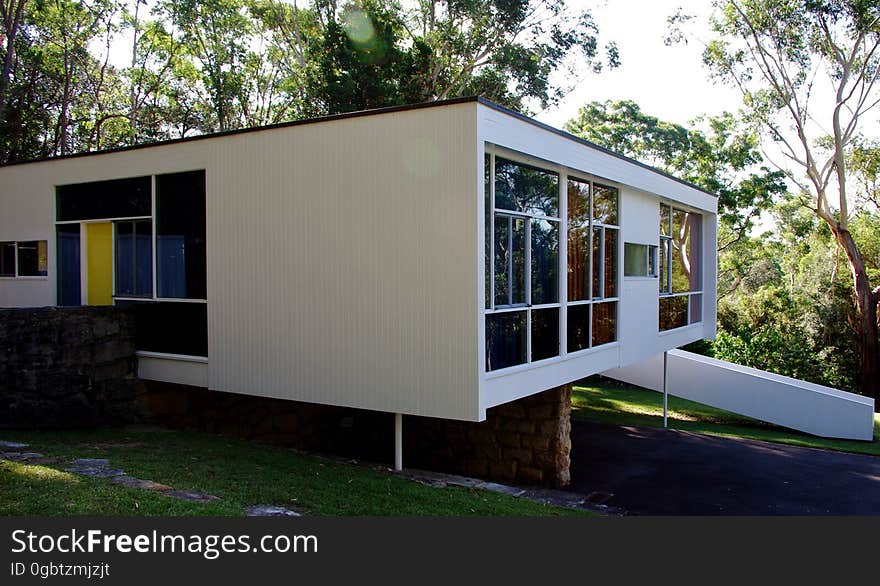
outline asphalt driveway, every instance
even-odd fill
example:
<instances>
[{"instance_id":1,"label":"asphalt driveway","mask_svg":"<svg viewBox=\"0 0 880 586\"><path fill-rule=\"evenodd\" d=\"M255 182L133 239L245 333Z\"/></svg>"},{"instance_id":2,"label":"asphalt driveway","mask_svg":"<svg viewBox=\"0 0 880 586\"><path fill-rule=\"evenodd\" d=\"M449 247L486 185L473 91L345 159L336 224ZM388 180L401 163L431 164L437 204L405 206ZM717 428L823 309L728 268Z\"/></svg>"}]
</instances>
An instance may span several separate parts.
<instances>
[{"instance_id":1,"label":"asphalt driveway","mask_svg":"<svg viewBox=\"0 0 880 586\"><path fill-rule=\"evenodd\" d=\"M622 509L630 515L880 515L880 458L790 446L750 440L723 438L680 431L612 425L572 420L572 490L582 493L612 494L603 504Z\"/></svg>"}]
</instances>

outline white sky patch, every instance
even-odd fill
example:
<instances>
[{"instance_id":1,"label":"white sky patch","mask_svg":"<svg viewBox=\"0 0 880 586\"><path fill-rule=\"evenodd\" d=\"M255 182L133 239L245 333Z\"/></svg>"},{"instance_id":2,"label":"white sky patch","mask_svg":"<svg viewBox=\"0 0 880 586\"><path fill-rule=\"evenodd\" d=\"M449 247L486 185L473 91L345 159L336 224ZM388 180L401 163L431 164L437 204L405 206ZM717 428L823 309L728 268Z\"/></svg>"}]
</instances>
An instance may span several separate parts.
<instances>
[{"instance_id":1,"label":"white sky patch","mask_svg":"<svg viewBox=\"0 0 880 586\"><path fill-rule=\"evenodd\" d=\"M707 71L702 64L702 44L695 40L685 45L665 46L663 40L668 28L667 19L680 6L697 16L695 25L697 33L704 39L709 36L707 22L712 6L705 0L612 0L594 5L592 12L600 32L600 47L610 40L617 42L620 53L621 67L595 74L584 67L582 77L572 92L557 106L538 113L536 117L543 122L559 127L576 115L579 108L590 101L620 100L629 99L639 104L644 112L664 120L684 125L698 116L705 114L715 115L727 111L736 111L742 102L739 93L731 88L709 81ZM578 5L577 0L570 0L573 7Z\"/></svg>"}]
</instances>

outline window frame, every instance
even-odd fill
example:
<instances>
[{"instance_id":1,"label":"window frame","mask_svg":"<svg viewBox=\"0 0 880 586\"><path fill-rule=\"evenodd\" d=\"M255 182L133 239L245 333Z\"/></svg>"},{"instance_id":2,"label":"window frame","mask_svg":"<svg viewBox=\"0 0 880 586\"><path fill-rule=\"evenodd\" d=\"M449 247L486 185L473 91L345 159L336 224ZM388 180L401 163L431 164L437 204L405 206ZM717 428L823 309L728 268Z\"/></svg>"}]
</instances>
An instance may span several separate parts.
<instances>
[{"instance_id":1,"label":"window frame","mask_svg":"<svg viewBox=\"0 0 880 586\"><path fill-rule=\"evenodd\" d=\"M137 244L136 240L137 232L137 223L150 221L151 247L151 270L155 271L156 266L155 251L155 221L150 217L139 217L130 219L118 220L112 222L112 294L114 300L127 300L148 301L156 299L156 278L154 272L151 276L150 283L150 293L142 295L133 294L119 295L117 289L118 278L117 251L118 225L123 224L129 224L132 228L132 277L135 290L137 283Z\"/></svg>"},{"instance_id":2,"label":"window frame","mask_svg":"<svg viewBox=\"0 0 880 586\"><path fill-rule=\"evenodd\" d=\"M490 191L484 194L484 217L480 223L490 234L484 234L483 247L490 247L482 253L488 264L481 277L489 288L481 301L485 332L492 315L516 312L526 312L526 360L519 364L493 370L486 370L486 354L488 347L488 338L484 338L481 368L487 378L500 377L530 368L534 365L542 365L584 355L619 345L620 292L623 277L621 185L615 182L494 145L486 143L482 162L486 167L483 172L488 178L483 187ZM589 236L590 272L592 269L592 250L595 227L604 235L607 230L616 230L615 265L615 296L594 298L592 272L589 279L589 296L586 300L568 301L568 255L569 233L568 208L568 180L589 184L589 222L587 226ZM558 217L527 213L495 207L495 162L498 157L516 164L554 174L558 177ZM495 305L495 220L498 215L521 217L526 220L526 303L511 305ZM532 219L556 222L559 234L557 259L558 301L554 303L531 305L531 223ZM559 353L555 356L532 361L532 310L558 309L559 335ZM568 348L568 306L590 305L588 322L588 347L571 352ZM614 303L614 318L616 329L613 341L593 346L593 306L603 303ZM617 224L604 223L594 219L593 200L593 188L596 183L615 190L617 198L616 206ZM600 275L602 294L606 291L604 284L605 277L606 238L600 236L600 249L603 266Z\"/></svg>"},{"instance_id":3,"label":"window frame","mask_svg":"<svg viewBox=\"0 0 880 586\"><path fill-rule=\"evenodd\" d=\"M622 222L620 204L620 194L621 188L619 184L600 178L593 178L589 175L566 169L566 226L567 228L567 184L571 180L588 185L589 200L588 204L589 214L589 222L587 226L589 237L590 271L589 280L589 292L586 299L571 301L567 299L567 286L565 293L566 297L565 308L565 351L564 356L578 356L619 343L619 330L615 332L615 340L604 344L593 345L594 306L603 303L615 303L615 323L619 325L619 317L622 255L621 251L622 241L620 237ZM589 305L587 331L588 329L588 345L584 348L572 351L568 351L568 307ZM594 186L596 182L605 187L611 187L617 191L617 224L608 224L595 220L594 199ZM616 230L617 240L617 248L615 278L616 278L615 289L618 295L611 297L603 297L606 289L604 263L606 256L606 241L605 234L607 229ZM596 227L601 229L599 258L603 261L603 268L598 272L602 296L595 296L595 283L593 279L594 264L593 253L593 242ZM568 271L567 258L564 269L566 276ZM566 254L568 241L568 230L566 229Z\"/></svg>"},{"instance_id":4,"label":"window frame","mask_svg":"<svg viewBox=\"0 0 880 586\"><path fill-rule=\"evenodd\" d=\"M54 225L74 224L81 225L85 224L110 222L114 224L112 243L113 270L112 281L112 297L114 301L163 302L188 303L207 303L207 298L168 298L158 296L157 253L157 210L156 195L157 177L161 175L192 172L208 172L202 168L169 171L157 172L150 175L150 215L127 216L78 220L55 220ZM152 267L152 294L147 296L116 295L115 239L115 222L120 221L135 221L137 220L151 220L152 224L151 243ZM55 185L56 193L58 188L65 185ZM48 277L24 277L27 278L49 278Z\"/></svg>"},{"instance_id":5,"label":"window frame","mask_svg":"<svg viewBox=\"0 0 880 586\"><path fill-rule=\"evenodd\" d=\"M0 245L11 245L13 249L13 274L0 275L0 280L49 280L48 254L49 239L37 239L0 241ZM45 242L46 250L46 275L24 275L20 274L19 245L23 243L30 243L33 242Z\"/></svg>"},{"instance_id":6,"label":"window frame","mask_svg":"<svg viewBox=\"0 0 880 586\"><path fill-rule=\"evenodd\" d=\"M659 290L658 301L658 331L660 335L679 331L692 326L697 326L703 323L702 303L704 292L704 279L702 273L704 262L704 249L702 241L702 222L700 226L700 242L698 260L698 264L700 271L700 289L683 292L673 292L672 279L673 242L674 238L672 230L674 223L674 211L699 215L702 221L703 212L692 209L686 206L661 200L658 207L658 216L662 222L664 205L668 210L669 225L667 227L668 235L662 234L661 223L658 224L659 241L657 275L661 278L660 285L664 285L662 277L665 277L665 287ZM684 325L666 329L660 327L662 317L659 313L659 300L675 298L676 297L687 297L687 307L686 311L687 321ZM693 297L700 296L700 319L696 321L691 321ZM661 275L659 268L660 255L664 255L663 261L666 268L665 275ZM664 241L667 245L664 252Z\"/></svg>"},{"instance_id":7,"label":"window frame","mask_svg":"<svg viewBox=\"0 0 880 586\"><path fill-rule=\"evenodd\" d=\"M655 244L647 244L639 242L624 242L624 271L623 278L636 280L643 279L659 279L659 253L660 247ZM627 245L634 246L645 247L645 260L646 274L626 274L626 249Z\"/></svg>"},{"instance_id":8,"label":"window frame","mask_svg":"<svg viewBox=\"0 0 880 586\"><path fill-rule=\"evenodd\" d=\"M490 206L483 214L490 214L489 227L491 231L491 237L485 240L484 246L488 243L491 248L488 258L490 262L488 284L490 291L488 296L489 306L482 307L486 318L499 314L522 312L526 313L525 328L526 343L525 354L525 361L518 364L485 372L508 372L510 369L557 359L563 355L564 342L561 337L563 331L559 328L558 355L533 361L532 337L533 321L533 311L557 308L559 312L558 322L562 323L562 306L563 292L559 289L563 239L563 209L562 192L563 176L557 169L539 164L520 156L486 149L484 163L488 157L489 166L488 197L483 196ZM555 175L557 179L557 205L558 217L549 216L495 207L495 189L496 159L499 157L506 161L537 171ZM508 219L511 226L514 218L521 218L524 223L524 303L495 304L495 233L496 219L500 216ZM534 220L545 221L555 223L557 231L557 301L552 303L532 304L532 224ZM513 287L509 282L508 299L512 301ZM508 230L508 240L513 240L513 230ZM486 348L484 348L483 368L485 368L485 356ZM512 273L512 268L508 268L508 274Z\"/></svg>"}]
</instances>

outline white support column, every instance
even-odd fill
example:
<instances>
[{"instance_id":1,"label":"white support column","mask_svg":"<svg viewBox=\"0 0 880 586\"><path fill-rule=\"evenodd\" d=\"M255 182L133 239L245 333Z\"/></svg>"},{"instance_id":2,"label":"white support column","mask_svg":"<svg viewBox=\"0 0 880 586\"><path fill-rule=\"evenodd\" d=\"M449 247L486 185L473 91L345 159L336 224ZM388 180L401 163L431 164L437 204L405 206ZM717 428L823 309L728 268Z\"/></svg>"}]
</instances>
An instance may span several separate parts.
<instances>
[{"instance_id":1,"label":"white support column","mask_svg":"<svg viewBox=\"0 0 880 586\"><path fill-rule=\"evenodd\" d=\"M402 417L402 413L395 413L395 435L394 458L394 470L398 472L403 470L403 454L402 450L403 448Z\"/></svg>"},{"instance_id":2,"label":"white support column","mask_svg":"<svg viewBox=\"0 0 880 586\"><path fill-rule=\"evenodd\" d=\"M668 352L664 350L663 357L663 427L668 429Z\"/></svg>"}]
</instances>

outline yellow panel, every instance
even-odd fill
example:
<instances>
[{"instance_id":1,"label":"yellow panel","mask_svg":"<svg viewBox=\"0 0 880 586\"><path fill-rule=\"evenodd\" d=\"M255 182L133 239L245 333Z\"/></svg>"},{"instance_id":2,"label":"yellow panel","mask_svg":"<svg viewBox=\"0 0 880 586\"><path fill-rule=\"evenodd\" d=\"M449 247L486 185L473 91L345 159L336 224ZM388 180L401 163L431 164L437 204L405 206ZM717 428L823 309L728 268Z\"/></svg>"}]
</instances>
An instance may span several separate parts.
<instances>
[{"instance_id":1,"label":"yellow panel","mask_svg":"<svg viewBox=\"0 0 880 586\"><path fill-rule=\"evenodd\" d=\"M87 305L112 305L112 222L86 224L87 260Z\"/></svg>"}]
</instances>

